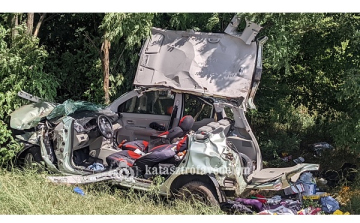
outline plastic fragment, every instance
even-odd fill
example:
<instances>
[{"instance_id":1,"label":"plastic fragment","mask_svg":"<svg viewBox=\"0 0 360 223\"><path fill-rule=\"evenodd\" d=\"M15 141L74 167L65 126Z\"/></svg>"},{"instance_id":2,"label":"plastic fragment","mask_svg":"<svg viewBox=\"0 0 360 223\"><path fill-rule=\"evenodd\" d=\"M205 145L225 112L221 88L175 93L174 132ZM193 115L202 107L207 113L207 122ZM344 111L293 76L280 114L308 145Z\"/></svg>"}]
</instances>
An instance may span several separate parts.
<instances>
[{"instance_id":1,"label":"plastic fragment","mask_svg":"<svg viewBox=\"0 0 360 223\"><path fill-rule=\"evenodd\" d=\"M335 215L350 215L350 213L349 212L345 212L345 213L339 210L337 210L332 214Z\"/></svg>"},{"instance_id":2,"label":"plastic fragment","mask_svg":"<svg viewBox=\"0 0 360 223\"><path fill-rule=\"evenodd\" d=\"M302 163L306 160L302 157L299 157L293 160L293 162L295 162L297 164Z\"/></svg>"},{"instance_id":3,"label":"plastic fragment","mask_svg":"<svg viewBox=\"0 0 360 223\"><path fill-rule=\"evenodd\" d=\"M325 196L327 197L322 197L321 200L322 209L325 213L329 213L331 214L337 210L340 209L339 202L337 200L330 196Z\"/></svg>"},{"instance_id":4,"label":"plastic fragment","mask_svg":"<svg viewBox=\"0 0 360 223\"><path fill-rule=\"evenodd\" d=\"M81 195L82 196L86 195L85 194L84 191L80 188L79 187L75 187L74 190L74 192Z\"/></svg>"}]
</instances>

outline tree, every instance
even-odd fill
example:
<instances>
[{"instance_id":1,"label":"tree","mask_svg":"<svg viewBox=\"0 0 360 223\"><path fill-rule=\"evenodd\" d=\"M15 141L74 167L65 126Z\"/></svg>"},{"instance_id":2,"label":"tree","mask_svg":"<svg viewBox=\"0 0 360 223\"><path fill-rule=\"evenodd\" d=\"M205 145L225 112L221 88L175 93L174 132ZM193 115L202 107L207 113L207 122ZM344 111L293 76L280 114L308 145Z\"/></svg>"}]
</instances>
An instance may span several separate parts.
<instances>
[{"instance_id":1,"label":"tree","mask_svg":"<svg viewBox=\"0 0 360 223\"><path fill-rule=\"evenodd\" d=\"M106 105L110 102L109 89L109 62L110 58L109 55L111 42L124 41L125 45L124 44L123 49L130 49L136 46L140 46L142 40L150 35L150 29L152 25L152 21L154 14L150 13L107 13L104 17L102 23L100 27L103 33L101 50L100 57L102 62L102 66L104 79L104 100Z\"/></svg>"},{"instance_id":2,"label":"tree","mask_svg":"<svg viewBox=\"0 0 360 223\"><path fill-rule=\"evenodd\" d=\"M0 165L9 161L15 156L16 152L20 148L19 144L15 142L11 135L11 132L6 124L9 120L9 114L15 109L28 102L20 99L17 95L18 91L23 90L48 100L53 100L56 95L57 82L50 73L43 73L43 69L47 53L43 46L39 46L39 39L29 36L26 32L26 26L23 24L16 26L17 35L13 36L14 28L4 26L0 24L0 78L3 82L0 86L0 136ZM11 44L5 41L11 39ZM8 15L13 17L13 15Z\"/></svg>"},{"instance_id":3,"label":"tree","mask_svg":"<svg viewBox=\"0 0 360 223\"><path fill-rule=\"evenodd\" d=\"M27 13L27 33L28 35L32 35L33 29L34 17L34 13Z\"/></svg>"},{"instance_id":4,"label":"tree","mask_svg":"<svg viewBox=\"0 0 360 223\"><path fill-rule=\"evenodd\" d=\"M11 21L12 35L12 39L14 39L18 33L17 29L18 23L18 13L14 13L12 16Z\"/></svg>"},{"instance_id":5,"label":"tree","mask_svg":"<svg viewBox=\"0 0 360 223\"><path fill-rule=\"evenodd\" d=\"M42 13L38 22L36 26L35 30L33 34L34 37L37 37L39 33L41 26L45 21L46 13Z\"/></svg>"},{"instance_id":6,"label":"tree","mask_svg":"<svg viewBox=\"0 0 360 223\"><path fill-rule=\"evenodd\" d=\"M260 106L251 119L263 148L268 148L269 154L276 149L285 150L290 147L298 149L301 141L304 145L320 141L327 141L340 147L346 147L352 144L352 148L357 149L347 136L354 135L358 132L354 126L354 122L347 118L349 113L354 108L345 98L345 86L352 90L349 80L355 70L359 73L359 36L358 31L360 15L349 13L268 13L266 14L241 14L241 16L260 23L264 27L259 35L267 35L269 39L264 48L264 62L262 79L255 102ZM360 116L352 113L351 119L359 120ZM340 128L338 126L347 126L347 128ZM342 129L342 134L338 133Z\"/></svg>"}]
</instances>

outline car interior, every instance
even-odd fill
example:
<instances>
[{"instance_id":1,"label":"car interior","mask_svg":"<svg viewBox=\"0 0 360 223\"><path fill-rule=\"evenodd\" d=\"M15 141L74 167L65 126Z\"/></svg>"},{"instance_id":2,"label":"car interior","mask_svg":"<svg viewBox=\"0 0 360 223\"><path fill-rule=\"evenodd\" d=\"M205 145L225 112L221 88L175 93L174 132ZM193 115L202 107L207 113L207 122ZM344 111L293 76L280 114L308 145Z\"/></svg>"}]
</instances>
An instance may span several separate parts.
<instances>
[{"instance_id":1,"label":"car interior","mask_svg":"<svg viewBox=\"0 0 360 223\"><path fill-rule=\"evenodd\" d=\"M166 141L166 137L160 135L180 129L182 133L187 133L191 130L197 134L196 140L203 140L202 137L207 133L211 133L220 128L223 129L228 140L244 158L244 163L256 163L257 155L254 145L250 137L245 130L241 132L232 128L233 121L229 118L217 118L211 101L203 98L188 94L181 94L184 102L179 106L184 117L189 116L193 119L190 129L183 131L179 126L169 129L169 123L172 117L173 108L174 104L175 94L166 92L147 92L140 97L134 97L127 101L119 105L118 114L98 114L87 112L80 112L73 115L75 119L72 144L72 158L73 166L78 169L86 170L88 166L98 162L104 166L102 172L119 165L119 161L126 161L127 166L139 165L144 166L146 162L151 163L171 164L177 166L179 159L175 160L177 153L165 152L163 148L159 148L157 154L150 150L137 147L137 151L126 152L124 145L134 143L145 144L141 142L156 144L154 146L171 144L173 139ZM177 140L178 142L185 135L180 135ZM185 154L182 150L182 157L187 153L185 149ZM132 133L136 137L129 137ZM62 129L61 125L56 128ZM160 132L159 127L163 127ZM159 141L159 135L162 140Z\"/></svg>"}]
</instances>

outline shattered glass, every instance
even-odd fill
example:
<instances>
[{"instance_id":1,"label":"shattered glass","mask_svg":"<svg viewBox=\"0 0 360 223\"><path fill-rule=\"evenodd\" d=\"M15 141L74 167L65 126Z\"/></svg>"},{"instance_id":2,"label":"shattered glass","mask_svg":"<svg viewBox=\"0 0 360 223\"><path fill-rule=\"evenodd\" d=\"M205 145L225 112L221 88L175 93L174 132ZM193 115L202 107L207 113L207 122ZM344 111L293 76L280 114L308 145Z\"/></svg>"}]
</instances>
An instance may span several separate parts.
<instances>
[{"instance_id":1,"label":"shattered glass","mask_svg":"<svg viewBox=\"0 0 360 223\"><path fill-rule=\"evenodd\" d=\"M74 113L77 111L98 111L102 109L103 109L103 107L99 105L88 102L82 101L74 101L70 99L68 100L67 100L61 104L55 107L52 111L47 117L47 118L51 120L52 119L61 117L69 115Z\"/></svg>"}]
</instances>

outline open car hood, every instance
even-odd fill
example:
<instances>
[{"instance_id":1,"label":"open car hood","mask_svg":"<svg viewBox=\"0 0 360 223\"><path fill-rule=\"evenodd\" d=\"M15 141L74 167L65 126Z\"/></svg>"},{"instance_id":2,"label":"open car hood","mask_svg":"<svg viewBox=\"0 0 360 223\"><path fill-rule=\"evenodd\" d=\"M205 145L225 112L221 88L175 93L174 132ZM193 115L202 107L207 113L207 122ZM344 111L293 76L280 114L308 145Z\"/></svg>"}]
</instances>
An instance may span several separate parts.
<instances>
[{"instance_id":1,"label":"open car hood","mask_svg":"<svg viewBox=\"0 0 360 223\"><path fill-rule=\"evenodd\" d=\"M243 32L239 33L236 30L240 20L235 16L224 33L208 33L188 31L175 31L152 28L151 33L151 37L147 39L142 49L139 63L134 81L134 85L138 86L155 87L168 87L183 91L203 94L208 96L223 97L235 99L248 99L254 89L254 95L261 76L261 64L262 42L254 39L261 27L246 20L247 24Z\"/></svg>"}]
</instances>

